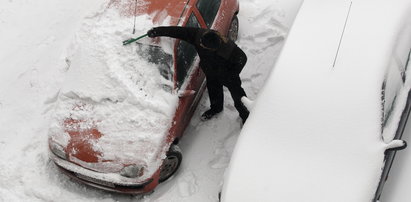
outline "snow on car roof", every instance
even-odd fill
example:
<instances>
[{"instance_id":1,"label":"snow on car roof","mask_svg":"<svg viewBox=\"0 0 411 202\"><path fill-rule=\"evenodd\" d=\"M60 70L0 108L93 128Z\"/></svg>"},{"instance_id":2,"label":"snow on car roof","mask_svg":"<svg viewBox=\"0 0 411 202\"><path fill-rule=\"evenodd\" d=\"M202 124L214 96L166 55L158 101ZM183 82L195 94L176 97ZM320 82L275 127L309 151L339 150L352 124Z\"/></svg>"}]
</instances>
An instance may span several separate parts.
<instances>
[{"instance_id":1,"label":"snow on car roof","mask_svg":"<svg viewBox=\"0 0 411 202\"><path fill-rule=\"evenodd\" d=\"M384 158L384 152L389 145L382 140L381 129L381 89L385 74L400 31L406 26L410 26L411 2L404 0L390 1L374 0L332 1L306 0L301 7L275 68L256 101L252 112L244 127L234 152L224 186L223 201L372 201L381 175Z\"/></svg>"},{"instance_id":2,"label":"snow on car roof","mask_svg":"<svg viewBox=\"0 0 411 202\"><path fill-rule=\"evenodd\" d=\"M94 150L100 153L99 164L92 165L76 160L78 164L88 168L105 171L101 169L114 169L105 167L104 162L113 161L111 164L119 163L117 170L133 163L140 163L144 166L148 166L145 174L149 176L158 168L163 154L165 139L168 133L178 100L176 95L164 89L164 85L173 86L172 82L162 77L156 65L145 60L137 54L137 46L133 44L123 47L122 41L133 36L132 33L134 17L121 15L117 7L108 7L101 12L85 21L68 52L67 62L68 68L64 84L59 94L55 113L55 117L50 130L51 138L63 146L67 146L70 141L70 136L64 128L64 122L69 118L80 121L79 127L85 129L95 126L103 135L99 140L91 143ZM141 15L136 18L136 35L143 34L153 26L150 15Z\"/></svg>"}]
</instances>

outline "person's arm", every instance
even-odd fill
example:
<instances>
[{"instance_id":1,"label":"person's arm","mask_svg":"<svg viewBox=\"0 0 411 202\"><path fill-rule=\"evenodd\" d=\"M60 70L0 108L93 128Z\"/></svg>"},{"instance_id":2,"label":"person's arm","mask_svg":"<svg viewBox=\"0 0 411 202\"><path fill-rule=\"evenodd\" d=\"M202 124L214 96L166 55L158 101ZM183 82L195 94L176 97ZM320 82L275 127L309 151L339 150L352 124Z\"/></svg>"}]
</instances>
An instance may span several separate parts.
<instances>
[{"instance_id":1,"label":"person's arm","mask_svg":"<svg viewBox=\"0 0 411 202\"><path fill-rule=\"evenodd\" d=\"M247 57L245 53L238 47L235 47L233 50L231 55L229 59L230 63L232 64L231 67L233 71L239 74L241 72L247 61Z\"/></svg>"},{"instance_id":2,"label":"person's arm","mask_svg":"<svg viewBox=\"0 0 411 202\"><path fill-rule=\"evenodd\" d=\"M161 36L165 36L180 39L188 42L192 44L194 44L196 40L197 34L198 33L200 29L199 28L187 27L172 26L169 26L165 27L157 27L153 28L147 32L148 36L152 38L155 37Z\"/></svg>"}]
</instances>

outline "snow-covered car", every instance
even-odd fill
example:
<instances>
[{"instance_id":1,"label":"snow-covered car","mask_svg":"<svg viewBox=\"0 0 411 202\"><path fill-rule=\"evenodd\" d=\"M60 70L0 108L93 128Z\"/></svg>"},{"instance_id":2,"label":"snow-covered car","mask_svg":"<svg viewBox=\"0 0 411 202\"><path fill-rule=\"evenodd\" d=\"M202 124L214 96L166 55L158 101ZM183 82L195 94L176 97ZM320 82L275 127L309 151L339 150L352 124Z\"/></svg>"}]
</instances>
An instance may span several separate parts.
<instances>
[{"instance_id":1,"label":"snow-covered car","mask_svg":"<svg viewBox=\"0 0 411 202\"><path fill-rule=\"evenodd\" d=\"M252 105L251 114L243 128L235 148L225 178L220 200L227 202L251 201L312 202L362 202L378 200L394 158L395 151L406 147L406 143L401 139L410 111L410 96L411 76L409 67L411 50L411 1L407 0L386 1L382 0L325 1L319 0L305 0L298 13L278 60L265 85Z\"/></svg>"},{"instance_id":2,"label":"snow-covered car","mask_svg":"<svg viewBox=\"0 0 411 202\"><path fill-rule=\"evenodd\" d=\"M76 180L101 189L118 192L134 194L151 192L159 183L165 181L176 172L182 160L182 155L177 145L195 110L205 88L205 77L198 65L198 59L194 47L183 41L167 38L155 39L145 38L139 43L122 46L121 41L131 37L133 28L138 33L143 34L152 27L161 25L198 27L215 29L225 34L232 39L236 39L238 32L238 17L239 5L237 0L193 0L189 1L179 0L174 1L154 0L112 0L100 11L85 20L67 54L67 75L57 98L57 102L49 133L50 157L61 171Z\"/></svg>"}]
</instances>

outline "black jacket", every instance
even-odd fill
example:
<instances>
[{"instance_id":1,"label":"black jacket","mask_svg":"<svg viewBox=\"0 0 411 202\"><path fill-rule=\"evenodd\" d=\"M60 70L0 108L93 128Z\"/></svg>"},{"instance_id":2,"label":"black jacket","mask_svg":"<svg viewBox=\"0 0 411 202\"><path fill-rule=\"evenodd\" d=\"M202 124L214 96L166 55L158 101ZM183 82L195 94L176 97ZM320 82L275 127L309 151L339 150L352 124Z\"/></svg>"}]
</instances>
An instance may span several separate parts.
<instances>
[{"instance_id":1,"label":"black jacket","mask_svg":"<svg viewBox=\"0 0 411 202\"><path fill-rule=\"evenodd\" d=\"M246 63L247 57L245 53L231 40L225 42L216 50L211 50L204 48L200 45L200 39L204 32L208 31L207 29L187 27L170 26L168 27L157 27L153 29L155 36L166 36L183 40L195 46L195 48L200 58L200 66L206 75L207 77L211 76L226 77L234 74L238 75Z\"/></svg>"}]
</instances>

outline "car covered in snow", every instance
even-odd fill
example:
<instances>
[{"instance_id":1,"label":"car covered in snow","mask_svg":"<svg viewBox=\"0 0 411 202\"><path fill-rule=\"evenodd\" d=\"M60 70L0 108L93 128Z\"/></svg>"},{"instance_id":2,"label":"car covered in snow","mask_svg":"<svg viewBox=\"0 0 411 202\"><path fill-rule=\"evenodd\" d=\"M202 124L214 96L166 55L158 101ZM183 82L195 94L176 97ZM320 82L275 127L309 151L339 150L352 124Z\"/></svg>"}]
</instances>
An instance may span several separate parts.
<instances>
[{"instance_id":1,"label":"car covered in snow","mask_svg":"<svg viewBox=\"0 0 411 202\"><path fill-rule=\"evenodd\" d=\"M356 202L377 201L381 194L396 152L406 147L406 142L401 139L410 111L411 100L410 93L411 80L410 75L411 33L411 1L405 0L384 1L380 0L327 1L315 0L305 0L298 13L278 60L265 85L252 105L251 113L243 128L234 150L225 178L220 200L227 202L249 201L314 202Z\"/></svg>"},{"instance_id":2,"label":"car covered in snow","mask_svg":"<svg viewBox=\"0 0 411 202\"><path fill-rule=\"evenodd\" d=\"M123 40L132 37L132 30L142 35L153 26L183 26L208 28L217 30L235 40L238 33L238 17L239 5L237 0L193 0L189 1L177 0L173 1L153 0L112 0L98 12L86 19L67 52L67 71L65 80L57 97L56 105L49 132L50 157L61 171L76 180L101 189L117 192L135 194L151 192L160 183L171 177L177 170L182 160L182 153L176 144L182 135L194 112L205 88L205 77L198 65L198 59L194 47L186 42L169 38L153 39L147 38L127 46L120 44Z\"/></svg>"}]
</instances>

